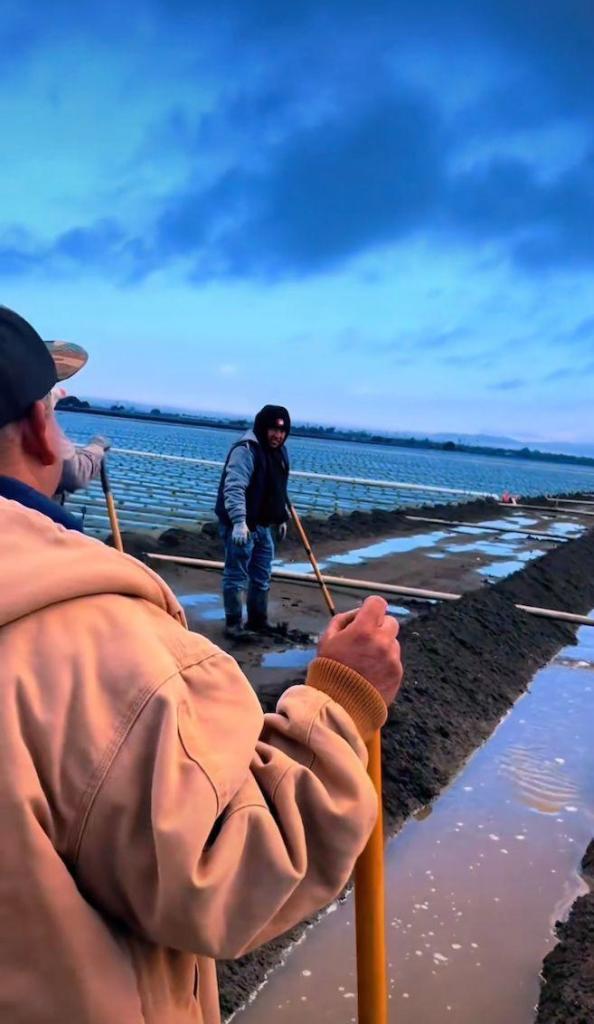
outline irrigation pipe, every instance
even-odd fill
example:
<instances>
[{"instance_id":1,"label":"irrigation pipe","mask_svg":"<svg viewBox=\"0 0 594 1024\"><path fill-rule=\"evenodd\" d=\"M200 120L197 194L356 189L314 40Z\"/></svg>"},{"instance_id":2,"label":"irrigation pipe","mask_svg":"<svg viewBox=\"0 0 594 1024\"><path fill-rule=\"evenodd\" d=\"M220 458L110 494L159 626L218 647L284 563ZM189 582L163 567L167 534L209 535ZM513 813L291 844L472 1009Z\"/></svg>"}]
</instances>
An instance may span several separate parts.
<instances>
[{"instance_id":1,"label":"irrigation pipe","mask_svg":"<svg viewBox=\"0 0 594 1024\"><path fill-rule=\"evenodd\" d=\"M498 502L498 505L508 510L512 507L515 509L522 509L534 511L546 512L550 516L554 517L560 515L579 516L594 517L594 512L583 511L579 509L562 509L555 506L537 506L529 504L516 504L511 506L510 503Z\"/></svg>"},{"instance_id":2,"label":"irrigation pipe","mask_svg":"<svg viewBox=\"0 0 594 1024\"><path fill-rule=\"evenodd\" d=\"M547 500L556 504L562 503L572 505L594 505L594 500L585 500L565 498L560 496L559 497L551 496L547 496Z\"/></svg>"},{"instance_id":3,"label":"irrigation pipe","mask_svg":"<svg viewBox=\"0 0 594 1024\"><path fill-rule=\"evenodd\" d=\"M355 905L358 1017L359 1024L387 1024L388 997L387 992L385 925L384 838L381 750L381 732L377 729L367 743L368 761L368 773L377 795L378 805L378 815L376 823L367 843L356 864L355 871ZM320 570L305 530L292 503L288 501L288 507L296 529L312 567L331 617L336 614L335 604Z\"/></svg>"},{"instance_id":4,"label":"irrigation pipe","mask_svg":"<svg viewBox=\"0 0 594 1024\"><path fill-rule=\"evenodd\" d=\"M323 580L328 586L409 597L426 600L458 601L464 595L458 594L396 585L360 579L333 576L321 574ZM520 604L514 604L517 609L534 616L567 622L579 625L594 626L594 619L577 613ZM224 562L180 556L172 556L155 553L147 553L147 557L153 560L191 566L209 570L223 571ZM273 568L271 574L275 578L297 583L314 583L314 577L310 574L306 574L283 569Z\"/></svg>"},{"instance_id":5,"label":"irrigation pipe","mask_svg":"<svg viewBox=\"0 0 594 1024\"><path fill-rule=\"evenodd\" d=\"M115 504L111 490L106 465L106 458L102 458L100 474L101 483L107 507L114 544L114 546L118 551L123 552L124 551Z\"/></svg>"},{"instance_id":6,"label":"irrigation pipe","mask_svg":"<svg viewBox=\"0 0 594 1024\"><path fill-rule=\"evenodd\" d=\"M557 543L567 541L571 538L560 536L555 536L549 533L525 529L515 528L511 526L507 527L496 527L482 524L481 522L474 523L436 518L432 518L409 515L404 515L406 520L422 523L446 525L446 526L491 532L520 534L531 538L550 541Z\"/></svg>"},{"instance_id":7,"label":"irrigation pipe","mask_svg":"<svg viewBox=\"0 0 594 1024\"><path fill-rule=\"evenodd\" d=\"M380 480L312 472L291 470L291 477L323 480L354 485L371 486L389 489L405 489L419 492L436 493L443 493L482 498L489 498L498 499L499 495L487 492L451 488L434 485L414 484L409 482ZM182 462L219 468L225 466L223 461L200 459L187 456L178 456L161 453L155 453L138 450L119 448L113 448L112 453L117 454Z\"/></svg>"}]
</instances>

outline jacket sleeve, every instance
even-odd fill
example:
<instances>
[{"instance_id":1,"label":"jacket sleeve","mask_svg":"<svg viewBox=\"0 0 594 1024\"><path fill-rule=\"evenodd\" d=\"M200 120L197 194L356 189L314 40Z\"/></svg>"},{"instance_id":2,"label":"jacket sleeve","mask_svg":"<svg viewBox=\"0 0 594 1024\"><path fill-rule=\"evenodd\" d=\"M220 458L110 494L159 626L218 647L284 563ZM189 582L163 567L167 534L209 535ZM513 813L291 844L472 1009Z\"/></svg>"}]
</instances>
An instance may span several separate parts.
<instances>
[{"instance_id":1,"label":"jacket sleeve","mask_svg":"<svg viewBox=\"0 0 594 1024\"><path fill-rule=\"evenodd\" d=\"M90 481L98 476L105 451L103 445L97 442L91 442L88 446L76 449L72 457L64 461L61 479L57 493L72 492L86 487Z\"/></svg>"},{"instance_id":2,"label":"jacket sleeve","mask_svg":"<svg viewBox=\"0 0 594 1024\"><path fill-rule=\"evenodd\" d=\"M363 678L334 662L317 659L310 670L309 685L293 687L282 696L275 713L263 716L253 690L234 661L220 651L168 680L146 706L123 743L93 802L80 845L74 874L94 904L156 944L217 958L236 957L282 932L332 900L342 890L377 818L377 798L365 770L366 750L361 734L374 729L385 715L383 701ZM343 708L325 689L346 703Z\"/></svg>"},{"instance_id":3,"label":"jacket sleeve","mask_svg":"<svg viewBox=\"0 0 594 1024\"><path fill-rule=\"evenodd\" d=\"M233 524L245 522L247 517L246 506L246 490L250 483L254 470L254 456L249 444L240 444L232 451L227 464L224 485L224 500L225 508Z\"/></svg>"}]
</instances>

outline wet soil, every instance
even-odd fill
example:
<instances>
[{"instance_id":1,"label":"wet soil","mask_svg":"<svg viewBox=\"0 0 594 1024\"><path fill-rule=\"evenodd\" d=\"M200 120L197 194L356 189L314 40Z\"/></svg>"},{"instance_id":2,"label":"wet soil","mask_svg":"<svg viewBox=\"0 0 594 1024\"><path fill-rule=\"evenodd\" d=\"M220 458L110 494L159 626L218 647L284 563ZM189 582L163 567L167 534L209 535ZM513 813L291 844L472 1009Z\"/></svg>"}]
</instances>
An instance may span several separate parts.
<instances>
[{"instance_id":1,"label":"wet soil","mask_svg":"<svg viewBox=\"0 0 594 1024\"><path fill-rule=\"evenodd\" d=\"M514 608L514 602L585 613L594 606L594 536L593 532L552 549L503 581L488 585L476 572L477 553L471 548L432 562L426 553L417 551L348 568L348 575L390 579L409 584L461 591L474 586L457 603L417 606L415 616L402 626L401 637L405 666L404 685L383 732L384 796L387 831L394 833L411 814L428 805L474 750L491 732L534 675L561 647L572 643L574 629L566 624L530 617ZM340 523L307 521L310 538L321 558L373 538L418 533L421 525L404 520L402 512L380 512L340 517ZM305 923L289 934L237 962L220 964L222 1010L227 1016L243 1004L307 927ZM250 678L265 710L273 708L281 692L290 684L303 682L304 671L261 669L262 654L275 648L269 639L254 649L230 648ZM315 634L324 626L324 615L318 592L307 586L280 586L274 588L273 612L303 632ZM149 550L221 559L220 540L207 528L196 534L170 530L160 537L126 536L126 549L138 553ZM504 510L488 502L474 502L469 505L422 509L421 514L465 521L500 518ZM220 582L207 573L176 568L165 570L158 566L178 594L217 590ZM199 622L198 628L223 645L220 622ZM340 607L353 607L354 597L341 594L337 603Z\"/></svg>"},{"instance_id":2,"label":"wet soil","mask_svg":"<svg viewBox=\"0 0 594 1024\"><path fill-rule=\"evenodd\" d=\"M594 840L590 843L582 862L582 874L591 891L576 901L566 922L557 922L556 928L559 943L544 960L540 1001L535 1024L591 1024L594 1020Z\"/></svg>"}]
</instances>

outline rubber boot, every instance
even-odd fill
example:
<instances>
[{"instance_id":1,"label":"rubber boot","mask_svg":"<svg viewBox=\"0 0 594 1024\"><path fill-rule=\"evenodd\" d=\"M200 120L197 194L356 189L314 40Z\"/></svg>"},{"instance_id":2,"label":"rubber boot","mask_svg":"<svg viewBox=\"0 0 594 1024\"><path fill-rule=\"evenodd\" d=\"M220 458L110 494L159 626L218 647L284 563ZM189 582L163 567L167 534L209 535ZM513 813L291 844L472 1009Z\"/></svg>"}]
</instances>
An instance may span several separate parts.
<instances>
[{"instance_id":1,"label":"rubber boot","mask_svg":"<svg viewBox=\"0 0 594 1024\"><path fill-rule=\"evenodd\" d=\"M268 591L258 590L254 589L248 589L247 604L247 628L252 631L261 635L275 636L279 634L279 629L271 624L268 619Z\"/></svg>"},{"instance_id":2,"label":"rubber boot","mask_svg":"<svg viewBox=\"0 0 594 1024\"><path fill-rule=\"evenodd\" d=\"M242 624L242 611L241 592L235 589L225 589L223 592L223 598L225 613L225 636L236 641L248 641L254 638L254 634L245 629Z\"/></svg>"}]
</instances>

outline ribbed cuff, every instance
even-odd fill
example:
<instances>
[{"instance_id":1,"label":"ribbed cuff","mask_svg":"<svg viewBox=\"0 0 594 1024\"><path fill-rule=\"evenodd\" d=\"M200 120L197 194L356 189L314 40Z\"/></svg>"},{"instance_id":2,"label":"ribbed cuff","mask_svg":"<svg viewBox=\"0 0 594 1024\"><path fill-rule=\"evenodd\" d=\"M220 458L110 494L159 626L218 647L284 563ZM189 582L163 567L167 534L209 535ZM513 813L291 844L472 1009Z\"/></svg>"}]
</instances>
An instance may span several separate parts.
<instances>
[{"instance_id":1,"label":"ribbed cuff","mask_svg":"<svg viewBox=\"0 0 594 1024\"><path fill-rule=\"evenodd\" d=\"M387 707L379 692L362 676L354 670L334 660L322 657L314 659L309 668L306 684L325 693L344 708L354 721L363 739L367 740L385 723L387 716Z\"/></svg>"}]
</instances>

